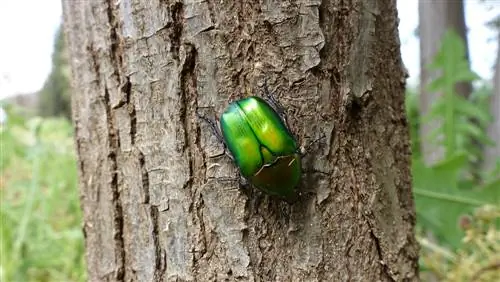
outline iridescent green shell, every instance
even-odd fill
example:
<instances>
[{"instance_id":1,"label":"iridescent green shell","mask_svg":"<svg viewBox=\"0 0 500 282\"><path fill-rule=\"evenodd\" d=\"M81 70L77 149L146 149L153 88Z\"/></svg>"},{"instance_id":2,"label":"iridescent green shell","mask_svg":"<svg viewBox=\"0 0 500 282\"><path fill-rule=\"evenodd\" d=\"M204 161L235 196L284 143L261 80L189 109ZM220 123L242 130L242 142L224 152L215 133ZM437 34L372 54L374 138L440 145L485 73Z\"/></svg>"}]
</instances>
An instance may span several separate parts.
<instances>
[{"instance_id":1,"label":"iridescent green shell","mask_svg":"<svg viewBox=\"0 0 500 282\"><path fill-rule=\"evenodd\" d=\"M301 169L301 161L296 141L278 114L267 102L260 98L252 96L231 103L220 118L220 123L223 137L226 144L242 174L246 178L256 187L269 194L286 198L295 197L295 188L300 181Z\"/></svg>"}]
</instances>

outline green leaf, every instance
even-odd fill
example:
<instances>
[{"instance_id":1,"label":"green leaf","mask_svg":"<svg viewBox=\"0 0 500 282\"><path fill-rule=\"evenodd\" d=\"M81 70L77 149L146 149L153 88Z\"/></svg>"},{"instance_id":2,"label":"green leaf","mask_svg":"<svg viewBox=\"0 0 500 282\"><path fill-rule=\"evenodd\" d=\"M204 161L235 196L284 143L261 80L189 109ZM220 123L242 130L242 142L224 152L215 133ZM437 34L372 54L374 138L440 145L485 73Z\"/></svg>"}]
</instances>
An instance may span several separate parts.
<instances>
[{"instance_id":1,"label":"green leaf","mask_svg":"<svg viewBox=\"0 0 500 282\"><path fill-rule=\"evenodd\" d=\"M491 121L492 120L492 116L488 112L476 105L470 101L458 96L458 98L457 96L454 102L455 102L456 110L460 113L464 114L467 118L473 118L478 120L482 123L485 124Z\"/></svg>"},{"instance_id":2,"label":"green leaf","mask_svg":"<svg viewBox=\"0 0 500 282\"><path fill-rule=\"evenodd\" d=\"M462 134L465 134L469 136L473 137L477 139L484 137L484 132L477 126L472 123L458 123L456 126L457 130L460 130Z\"/></svg>"},{"instance_id":3,"label":"green leaf","mask_svg":"<svg viewBox=\"0 0 500 282\"><path fill-rule=\"evenodd\" d=\"M445 33L441 46L429 68L435 70L436 78L425 87L432 93L436 93L431 109L425 115L419 117L411 116L418 121L412 125L412 148L422 140L436 144L441 144L446 153L441 161L432 166L425 166L419 151L413 156L412 161L413 186L416 206L418 226L426 232L431 232L439 239L442 244L455 248L460 245L463 232L459 228L457 222L460 216L466 213L472 212L475 207L486 204L500 204L500 180L495 177L478 189L476 175L487 175L480 172L472 162L476 162L481 158L482 148L476 145L478 141L483 145L491 143L486 133L486 127L490 121L488 96L491 89L483 85L470 99L457 95L455 86L459 82L472 82L479 78L475 73L471 71L466 57L465 46L461 38L452 31ZM439 123L427 136L419 136L413 132L418 132L419 126L427 123ZM499 170L491 175L496 176L500 174L500 164Z\"/></svg>"}]
</instances>

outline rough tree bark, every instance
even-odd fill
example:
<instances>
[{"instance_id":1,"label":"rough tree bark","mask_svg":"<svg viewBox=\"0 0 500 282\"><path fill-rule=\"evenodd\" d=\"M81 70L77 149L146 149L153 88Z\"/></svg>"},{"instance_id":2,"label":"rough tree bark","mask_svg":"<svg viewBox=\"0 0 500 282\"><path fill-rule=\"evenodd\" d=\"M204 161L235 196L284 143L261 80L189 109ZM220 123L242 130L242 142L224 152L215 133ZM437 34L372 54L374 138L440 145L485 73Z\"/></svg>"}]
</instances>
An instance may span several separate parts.
<instances>
[{"instance_id":1,"label":"rough tree bark","mask_svg":"<svg viewBox=\"0 0 500 282\"><path fill-rule=\"evenodd\" d=\"M490 110L493 117L493 122L489 125L488 130L488 136L495 142L495 146L485 146L484 158L483 167L487 170L493 169L497 161L500 156L500 48L498 48L494 75L493 80L493 96L491 97ZM500 44L500 35L499 33L498 38Z\"/></svg>"},{"instance_id":2,"label":"rough tree bark","mask_svg":"<svg viewBox=\"0 0 500 282\"><path fill-rule=\"evenodd\" d=\"M432 93L427 90L427 84L437 77L437 73L428 69L428 65L433 61L435 55L441 46L444 35L447 30L452 29L464 40L465 44L467 58L469 58L467 40L467 33L464 14L464 7L463 0L444 1L440 0L419 0L419 26L420 48L420 111L422 116L425 116L430 110L433 104L442 93ZM439 127L439 122L422 123L420 130L420 134L424 140L421 144L424 159L427 164L432 164L442 159L444 155L444 148L433 143L424 141L430 132ZM471 93L472 87L471 83L459 83L456 87L457 94L466 97Z\"/></svg>"},{"instance_id":3,"label":"rough tree bark","mask_svg":"<svg viewBox=\"0 0 500 282\"><path fill-rule=\"evenodd\" d=\"M411 190L409 133L403 105L405 77L401 60L395 0L337 1L306 0L296 1L80 1L65 0L64 17L70 50L74 82L73 109L80 174L81 202L84 213L84 228L89 279L95 281L212 281L216 280L269 281L388 281L416 280L418 248L414 236L415 214ZM196 111L206 106L220 114L230 99L261 92L264 79L287 108L291 126L302 144L325 134L325 141L305 157L301 200L293 205L268 197L254 190L244 191L227 179L236 177L236 169L228 158L208 158L222 150L207 126L196 119Z\"/></svg>"}]
</instances>

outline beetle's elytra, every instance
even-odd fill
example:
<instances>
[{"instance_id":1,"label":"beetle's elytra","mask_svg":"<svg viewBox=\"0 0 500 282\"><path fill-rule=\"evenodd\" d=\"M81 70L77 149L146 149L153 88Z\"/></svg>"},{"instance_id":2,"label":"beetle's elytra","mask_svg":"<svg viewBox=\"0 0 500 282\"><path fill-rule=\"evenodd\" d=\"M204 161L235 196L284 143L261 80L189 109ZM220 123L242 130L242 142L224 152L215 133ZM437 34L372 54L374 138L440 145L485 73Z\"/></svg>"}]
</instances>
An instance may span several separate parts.
<instances>
[{"instance_id":1,"label":"beetle's elytra","mask_svg":"<svg viewBox=\"0 0 500 282\"><path fill-rule=\"evenodd\" d=\"M283 199L290 202L294 201L297 195L296 188L299 183L301 175L301 159L297 142L286 125L283 119L273 107L265 100L256 96L252 96L232 102L223 113L219 120L220 130L216 127L214 122L210 122L217 136L226 146L243 176L254 186L266 193ZM270 101L275 105L275 101Z\"/></svg>"}]
</instances>

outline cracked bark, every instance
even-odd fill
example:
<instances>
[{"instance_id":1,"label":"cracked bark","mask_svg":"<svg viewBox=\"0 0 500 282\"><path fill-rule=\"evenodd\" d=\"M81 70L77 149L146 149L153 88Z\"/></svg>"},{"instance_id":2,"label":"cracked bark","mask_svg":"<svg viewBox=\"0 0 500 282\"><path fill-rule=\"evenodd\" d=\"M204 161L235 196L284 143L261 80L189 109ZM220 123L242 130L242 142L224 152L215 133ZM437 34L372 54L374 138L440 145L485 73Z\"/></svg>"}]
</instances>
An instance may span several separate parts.
<instances>
[{"instance_id":1,"label":"cracked bark","mask_svg":"<svg viewBox=\"0 0 500 282\"><path fill-rule=\"evenodd\" d=\"M73 116L79 160L80 182L89 280L94 281L386 281L417 280L417 245L413 233L415 215L411 190L408 130L403 104L405 75L400 57L395 1L326 1L312 0L290 1L159 1L147 4L139 1L66 1L62 3L73 74ZM231 99L261 93L265 78L274 93L287 108L290 125L303 145L325 134L327 140L305 157L300 201L292 205L268 197L255 190L240 190L234 180L237 170L228 158L211 159L222 149L205 125L196 119L196 110L205 109L220 114Z\"/></svg>"}]
</instances>

